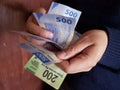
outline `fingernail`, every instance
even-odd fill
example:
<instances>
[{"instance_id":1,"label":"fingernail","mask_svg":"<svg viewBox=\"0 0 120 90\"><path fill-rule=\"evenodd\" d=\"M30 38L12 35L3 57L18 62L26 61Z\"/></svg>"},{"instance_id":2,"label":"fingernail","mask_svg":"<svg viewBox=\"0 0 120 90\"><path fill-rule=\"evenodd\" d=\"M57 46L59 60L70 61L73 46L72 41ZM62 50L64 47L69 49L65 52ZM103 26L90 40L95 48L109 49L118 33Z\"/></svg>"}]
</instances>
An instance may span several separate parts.
<instances>
[{"instance_id":1,"label":"fingernail","mask_svg":"<svg viewBox=\"0 0 120 90\"><path fill-rule=\"evenodd\" d=\"M60 52L57 52L57 54L58 58L63 59L66 57L66 52L64 51Z\"/></svg>"},{"instance_id":2,"label":"fingernail","mask_svg":"<svg viewBox=\"0 0 120 90\"><path fill-rule=\"evenodd\" d=\"M50 32L49 34L51 39L52 37L53 39L53 33Z\"/></svg>"},{"instance_id":3,"label":"fingernail","mask_svg":"<svg viewBox=\"0 0 120 90\"><path fill-rule=\"evenodd\" d=\"M53 38L53 33L51 32L47 32L46 35L46 37L51 38Z\"/></svg>"}]
</instances>

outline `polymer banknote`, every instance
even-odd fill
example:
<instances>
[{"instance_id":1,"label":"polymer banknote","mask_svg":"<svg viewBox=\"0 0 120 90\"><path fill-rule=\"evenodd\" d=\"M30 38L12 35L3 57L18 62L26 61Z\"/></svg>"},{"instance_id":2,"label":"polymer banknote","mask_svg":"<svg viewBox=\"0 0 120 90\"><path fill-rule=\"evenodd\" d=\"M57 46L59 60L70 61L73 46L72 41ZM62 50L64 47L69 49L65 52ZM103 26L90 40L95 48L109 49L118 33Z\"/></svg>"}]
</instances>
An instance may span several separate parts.
<instances>
[{"instance_id":1,"label":"polymer banknote","mask_svg":"<svg viewBox=\"0 0 120 90\"><path fill-rule=\"evenodd\" d=\"M48 14L34 13L33 14L34 16L40 26L52 32L53 34L53 36L52 41L56 43L62 47L62 48L66 48L70 43L73 37L73 35L75 27L75 19L59 15Z\"/></svg>"},{"instance_id":2,"label":"polymer banknote","mask_svg":"<svg viewBox=\"0 0 120 90\"><path fill-rule=\"evenodd\" d=\"M43 63L46 65L48 65L52 63L58 63L62 61L58 59L54 52L51 51L41 46L38 46L30 42L26 42L24 43L19 43L19 46L23 48L29 52L30 52L37 56L41 61ZM71 41L71 45L72 44L79 39L80 35L79 33L75 32L74 35L73 40Z\"/></svg>"},{"instance_id":3,"label":"polymer banknote","mask_svg":"<svg viewBox=\"0 0 120 90\"><path fill-rule=\"evenodd\" d=\"M13 32L21 35L24 36L34 39L42 41L44 41L53 45L57 48L61 50L63 49L60 45L53 41L49 39L41 37L37 35L31 34L27 32L21 31L11 31Z\"/></svg>"},{"instance_id":4,"label":"polymer banknote","mask_svg":"<svg viewBox=\"0 0 120 90\"><path fill-rule=\"evenodd\" d=\"M54 63L58 63L62 60L60 60L56 57L55 53L52 52L40 46L38 46L34 44L29 42L24 42L26 43L19 43L19 46L32 53L35 55L37 56L35 57L38 57L41 61L43 63L46 65L48 65Z\"/></svg>"},{"instance_id":5,"label":"polymer banknote","mask_svg":"<svg viewBox=\"0 0 120 90\"><path fill-rule=\"evenodd\" d=\"M26 32L16 31L14 31L22 35L23 35L39 40L41 40L51 43L61 50L68 46L71 43L73 43L79 38L78 33L74 32L75 26L75 19L74 19L67 17L59 15L51 14L47 14L33 13L33 14L35 17L39 25L40 25L45 28L49 29L53 34L54 32L54 36L52 40L48 39L32 34ZM39 50L39 54L38 52L34 53L36 52L33 53L36 54L40 59L40 55L42 58L42 54L44 58L45 57L48 56L49 56L49 58L47 57L49 59L46 62L43 62L44 64L53 63L59 62L59 59L54 59L56 58L53 52L52 52L48 50L43 48L44 47L38 47L42 49ZM21 46L29 51L31 50L32 50L33 52L33 46L32 49L28 48L30 49L28 50L27 47L27 45L29 46L28 47L30 47L30 45L29 45L25 43L24 44L20 44ZM52 3L51 7L55 6L54 5L54 3ZM46 52L47 53L42 53L42 52ZM26 47L23 47L24 46L26 45ZM69 7L67 6L66 6L67 8ZM74 34L74 39L73 37ZM42 60L44 61L44 59ZM49 11L50 13L50 10ZM53 59L55 60L52 60Z\"/></svg>"},{"instance_id":6,"label":"polymer banknote","mask_svg":"<svg viewBox=\"0 0 120 90\"><path fill-rule=\"evenodd\" d=\"M59 90L59 89L63 82L67 74L67 73L54 64L51 64L47 65L43 64L42 60L41 60L35 55L34 54L26 64L25 67L26 71L27 70L37 77L39 78L54 88L58 90Z\"/></svg>"},{"instance_id":7,"label":"polymer banknote","mask_svg":"<svg viewBox=\"0 0 120 90\"><path fill-rule=\"evenodd\" d=\"M21 43L22 47L29 51L29 52L32 52L34 54L30 60L26 63L25 68L26 69L39 78L53 87L52 87L56 89L59 89L62 83L64 81L64 79L66 77L67 73L63 71L62 69L61 69L59 67L54 64L54 62L60 62L60 60L59 59L58 60L56 56L54 57L55 54L53 52L48 52L47 49L43 48L43 47L38 47L30 43ZM74 27L73 27L73 33L71 33L69 32L69 29L67 33L69 32L69 34L71 34L71 35L69 35L71 39L71 40L69 40L69 42L66 40L66 36L65 36L65 39L63 37L62 40L65 40L64 42L66 42L67 41L68 42L61 47L61 43L60 46L59 45L57 42L55 42L56 41L56 39L52 40L52 42L54 42L56 44L57 43L58 47L60 47L61 49L63 49L69 45L74 43L74 42L77 41L79 38L80 37L80 34L76 32L74 32L76 24L77 25L77 23L81 14L81 12L70 7L65 5L63 5L59 3L54 2L51 5L50 9L49 9L48 14L51 14L54 15L55 14L55 15L60 15L61 16L61 15L64 16L66 18L67 17L67 18L71 18L75 20ZM43 23L45 19L40 20L43 22L40 23L40 22L38 22L39 21L39 18L38 17L41 17L42 15L39 16L37 13L38 16L36 16L33 14L35 17L38 23L41 26L48 29L49 30L48 28L51 28L52 27L53 28L54 25L51 25L51 23L48 26L45 23ZM67 21L68 20L62 19L62 18L56 18L56 19L58 22L62 22L62 23L67 21L67 23L71 23L70 21ZM64 28L64 24L63 25L61 25L61 28L63 29L62 31L63 31L63 33L62 36L67 35L64 33L66 29ZM36 39L36 35L35 36L33 35L31 36L31 35L27 35L30 36L30 37L38 40L38 35ZM53 36L58 39L60 39L59 35L57 36L57 35ZM48 41L51 42L51 41L45 39L42 39L43 40L45 41L48 42ZM56 34L56 31L54 31L54 30L52 31L51 29L51 32L53 32L54 34ZM48 20L55 21L53 19L48 19ZM46 56L46 53L49 57ZM59 31L57 31L58 33ZM39 40L41 40L41 38ZM49 64L50 62L51 64ZM36 17L37 17L37 18ZM50 17L49 18L50 18ZM48 22L47 22L48 23ZM47 26L47 27L46 26ZM68 27L67 27L68 28ZM53 31L54 31L54 32ZM55 32L55 33L54 32ZM68 36L67 37L68 37ZM52 58L52 59L51 59ZM53 60L52 60L53 59ZM52 62L52 63L51 63Z\"/></svg>"},{"instance_id":8,"label":"polymer banknote","mask_svg":"<svg viewBox=\"0 0 120 90\"><path fill-rule=\"evenodd\" d=\"M74 18L75 20L75 26L76 26L82 13L82 12L73 8L66 5L55 2L52 2L52 3L48 12L50 14L55 14L64 16Z\"/></svg>"}]
</instances>

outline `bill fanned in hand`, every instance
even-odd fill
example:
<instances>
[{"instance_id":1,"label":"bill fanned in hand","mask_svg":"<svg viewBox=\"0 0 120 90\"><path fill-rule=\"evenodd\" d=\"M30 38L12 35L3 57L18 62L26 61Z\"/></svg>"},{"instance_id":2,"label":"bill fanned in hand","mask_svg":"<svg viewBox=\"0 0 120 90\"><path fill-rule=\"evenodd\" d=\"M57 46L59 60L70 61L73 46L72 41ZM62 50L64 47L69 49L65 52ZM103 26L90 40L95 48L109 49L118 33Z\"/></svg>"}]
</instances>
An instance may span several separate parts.
<instances>
[{"instance_id":1,"label":"bill fanned in hand","mask_svg":"<svg viewBox=\"0 0 120 90\"><path fill-rule=\"evenodd\" d=\"M82 12L73 8L70 7L56 2L52 2L52 3L48 12L49 14L53 14L60 15L72 18L76 19L75 20L75 26L76 26L80 17Z\"/></svg>"},{"instance_id":2,"label":"bill fanned in hand","mask_svg":"<svg viewBox=\"0 0 120 90\"><path fill-rule=\"evenodd\" d=\"M76 23L75 19L72 18L59 15L51 14L45 14L37 13L33 13L34 16L40 26L52 32L54 36L53 35L52 41L56 43L62 47L62 48L66 48L70 43L73 37L75 26L75 21Z\"/></svg>"},{"instance_id":3,"label":"bill fanned in hand","mask_svg":"<svg viewBox=\"0 0 120 90\"><path fill-rule=\"evenodd\" d=\"M52 63L56 63L60 62L60 61L53 52L50 51L40 46L38 46L29 42L24 42L26 43L20 43L19 46L32 53L36 55L42 62L43 63L47 65Z\"/></svg>"},{"instance_id":4,"label":"bill fanned in hand","mask_svg":"<svg viewBox=\"0 0 120 90\"><path fill-rule=\"evenodd\" d=\"M56 43L62 47L62 49L65 49L69 44L74 43L72 40L76 41L79 37L79 34L75 32L74 31L79 18L81 14L81 12L74 9L70 7L54 2L53 2L49 10L48 14L46 14L34 13L35 18L40 26L44 28L49 30L50 31L54 34L54 36L51 41ZM36 46L31 43L22 43L21 46L22 47L35 54L27 63L25 66L25 68L31 72L34 72L35 77L36 76L56 89L59 89L63 81L67 74L66 72L65 72L57 66L54 63L61 61L57 59L56 55L52 52L42 47L40 47ZM37 36L37 37L33 35L27 35L35 39L39 39L38 38L40 36ZM44 64L49 64L47 66ZM73 35L75 35L74 37L73 39ZM50 64L48 63L52 63L53 64ZM74 20L74 24L73 22ZM44 40L46 40L45 38ZM48 56L50 57L47 57Z\"/></svg>"}]
</instances>

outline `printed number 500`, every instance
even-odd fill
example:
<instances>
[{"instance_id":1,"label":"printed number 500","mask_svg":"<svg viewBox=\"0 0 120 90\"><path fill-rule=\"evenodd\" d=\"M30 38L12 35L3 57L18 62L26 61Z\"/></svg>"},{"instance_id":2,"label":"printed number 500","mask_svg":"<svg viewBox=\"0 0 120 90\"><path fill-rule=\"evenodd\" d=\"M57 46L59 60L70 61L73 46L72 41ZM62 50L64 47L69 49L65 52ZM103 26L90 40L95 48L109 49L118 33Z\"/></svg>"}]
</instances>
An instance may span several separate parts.
<instances>
[{"instance_id":1,"label":"printed number 500","mask_svg":"<svg viewBox=\"0 0 120 90\"><path fill-rule=\"evenodd\" d=\"M59 77L48 70L45 70L42 75L42 76L47 78L47 80L51 80L52 83L56 82L54 81Z\"/></svg>"}]
</instances>

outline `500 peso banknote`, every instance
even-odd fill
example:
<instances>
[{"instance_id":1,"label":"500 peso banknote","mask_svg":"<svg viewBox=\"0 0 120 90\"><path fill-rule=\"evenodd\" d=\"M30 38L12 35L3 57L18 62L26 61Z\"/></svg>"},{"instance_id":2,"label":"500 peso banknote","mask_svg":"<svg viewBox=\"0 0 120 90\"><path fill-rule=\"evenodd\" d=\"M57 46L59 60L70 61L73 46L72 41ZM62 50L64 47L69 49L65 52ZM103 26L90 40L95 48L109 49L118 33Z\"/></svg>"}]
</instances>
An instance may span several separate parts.
<instances>
[{"instance_id":1,"label":"500 peso banknote","mask_svg":"<svg viewBox=\"0 0 120 90\"><path fill-rule=\"evenodd\" d=\"M37 13L33 13L34 16L40 26L52 32L54 36L53 37L51 40L59 45L63 48L66 48L70 43L73 37L75 26L75 21L76 23L75 19L72 18L59 15L51 14L45 14Z\"/></svg>"},{"instance_id":2,"label":"500 peso banknote","mask_svg":"<svg viewBox=\"0 0 120 90\"><path fill-rule=\"evenodd\" d=\"M49 14L53 14L60 15L72 18L74 18L76 22L75 21L75 26L76 26L80 17L82 12L71 7L55 2L52 2L52 3L48 12Z\"/></svg>"}]
</instances>

